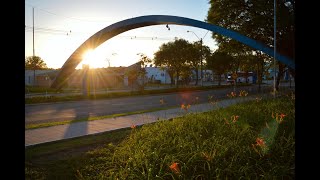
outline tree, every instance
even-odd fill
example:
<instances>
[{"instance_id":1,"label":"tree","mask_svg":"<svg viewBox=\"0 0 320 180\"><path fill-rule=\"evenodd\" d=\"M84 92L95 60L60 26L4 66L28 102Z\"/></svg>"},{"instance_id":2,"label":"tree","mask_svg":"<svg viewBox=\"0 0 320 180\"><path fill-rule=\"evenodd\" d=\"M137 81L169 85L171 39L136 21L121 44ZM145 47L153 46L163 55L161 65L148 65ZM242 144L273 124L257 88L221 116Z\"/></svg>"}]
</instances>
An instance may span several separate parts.
<instances>
[{"instance_id":1,"label":"tree","mask_svg":"<svg viewBox=\"0 0 320 180\"><path fill-rule=\"evenodd\" d=\"M221 85L221 75L225 73L231 69L232 63L234 60L234 58L230 55L229 55L225 52L221 52L217 51L211 55L207 61L207 67L211 69L217 76L218 74L219 79L218 80L218 85Z\"/></svg>"},{"instance_id":2,"label":"tree","mask_svg":"<svg viewBox=\"0 0 320 180\"><path fill-rule=\"evenodd\" d=\"M149 57L142 53L138 53L137 55L140 55L140 60L139 61L141 64L142 68L143 68L147 65L151 63L152 63L152 61Z\"/></svg>"},{"instance_id":3,"label":"tree","mask_svg":"<svg viewBox=\"0 0 320 180\"><path fill-rule=\"evenodd\" d=\"M196 74L196 80L195 85L198 85L198 81L199 75L198 71L201 61L202 56L201 51L201 46L199 42L195 42L192 44L187 45L189 46L188 55L185 55L189 57L187 60L188 65L194 69ZM186 74L185 72L184 74Z\"/></svg>"},{"instance_id":4,"label":"tree","mask_svg":"<svg viewBox=\"0 0 320 180\"><path fill-rule=\"evenodd\" d=\"M191 79L190 78L192 73L191 68L189 65L184 65L184 67L183 67L180 75L181 77L181 83L185 85L188 85L189 84Z\"/></svg>"},{"instance_id":5,"label":"tree","mask_svg":"<svg viewBox=\"0 0 320 180\"><path fill-rule=\"evenodd\" d=\"M187 57L187 62L189 66L195 70L196 76L196 80L195 85L198 85L199 74L198 73L199 66L201 65L201 60L202 62L203 68L207 57L209 57L211 55L211 51L209 47L204 45L199 41L197 41L192 44L189 44L189 47L188 54L184 55Z\"/></svg>"},{"instance_id":6,"label":"tree","mask_svg":"<svg viewBox=\"0 0 320 180\"><path fill-rule=\"evenodd\" d=\"M216 25L236 31L265 44L270 47L274 47L273 43L274 39L274 18L274 9L273 0L249 0L245 1L233 0L210 0L211 7L208 12L207 21ZM295 0L277 0L276 8L277 24L276 34L277 38L276 50L282 54L286 55L294 60L294 12ZM213 33L212 37L217 41L219 46L226 46L232 39ZM260 61L264 61L260 59L259 51L254 50ZM279 79L283 73L278 73ZM279 64L279 71L283 68ZM243 45L247 50L247 46ZM230 48L234 48L233 46L229 46ZM252 49L248 48L251 52Z\"/></svg>"},{"instance_id":7,"label":"tree","mask_svg":"<svg viewBox=\"0 0 320 180\"><path fill-rule=\"evenodd\" d=\"M190 43L184 39L180 39L176 38L173 42L170 42L162 44L159 49L154 55L154 64L157 66L163 66L167 67L170 72L174 72L174 74L176 78L176 85L178 88L178 82L180 74L189 57L187 56L189 55Z\"/></svg>"},{"instance_id":8,"label":"tree","mask_svg":"<svg viewBox=\"0 0 320 180\"><path fill-rule=\"evenodd\" d=\"M145 77L147 73L145 69L145 67L146 65L151 63L152 61L149 57L142 53L138 53L139 56L140 54L140 59L139 61L141 65L141 67L139 71L137 73L138 78L142 78L142 85L141 89L143 90L144 89L145 81Z\"/></svg>"},{"instance_id":9,"label":"tree","mask_svg":"<svg viewBox=\"0 0 320 180\"><path fill-rule=\"evenodd\" d=\"M25 69L33 70L34 72L34 84L36 84L35 71L38 70L43 69L47 69L47 65L46 64L42 58L38 56L28 56L27 58L26 56L25 63Z\"/></svg>"},{"instance_id":10,"label":"tree","mask_svg":"<svg viewBox=\"0 0 320 180\"><path fill-rule=\"evenodd\" d=\"M27 58L26 56L25 63L25 69L35 70L46 69L47 69L47 65L46 64L42 58L38 56L28 56Z\"/></svg>"},{"instance_id":11,"label":"tree","mask_svg":"<svg viewBox=\"0 0 320 180\"><path fill-rule=\"evenodd\" d=\"M140 57L139 61L135 64L131 66L127 69L126 74L130 83L131 85L132 83L132 88L133 90L135 84L136 82L140 91L144 90L146 74L147 74L145 67L146 65L152 62L152 60L144 54L143 53L139 53L136 55L140 55Z\"/></svg>"}]
</instances>

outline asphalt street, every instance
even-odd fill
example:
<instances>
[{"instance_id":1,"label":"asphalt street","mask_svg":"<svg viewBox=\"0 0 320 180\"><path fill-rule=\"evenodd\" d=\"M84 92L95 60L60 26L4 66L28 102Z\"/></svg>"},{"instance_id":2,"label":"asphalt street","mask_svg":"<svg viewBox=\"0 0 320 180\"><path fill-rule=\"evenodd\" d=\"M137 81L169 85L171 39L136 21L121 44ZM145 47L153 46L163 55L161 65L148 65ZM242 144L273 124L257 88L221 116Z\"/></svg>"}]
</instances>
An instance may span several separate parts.
<instances>
[{"instance_id":1,"label":"asphalt street","mask_svg":"<svg viewBox=\"0 0 320 180\"><path fill-rule=\"evenodd\" d=\"M217 99L225 98L227 94L234 90L233 88L228 88L224 89L201 91L183 92L175 93L154 95L118 98L110 99L90 100L67 102L36 104L25 104L25 125L49 122L54 122L79 119L91 117L108 115L131 112L135 111L148 110L156 108L178 106L182 104L208 103L208 96L213 96ZM243 87L237 87L236 91L245 90L252 94L257 93L258 86L254 85L253 86ZM160 99L164 100L165 104L160 104Z\"/></svg>"}]
</instances>

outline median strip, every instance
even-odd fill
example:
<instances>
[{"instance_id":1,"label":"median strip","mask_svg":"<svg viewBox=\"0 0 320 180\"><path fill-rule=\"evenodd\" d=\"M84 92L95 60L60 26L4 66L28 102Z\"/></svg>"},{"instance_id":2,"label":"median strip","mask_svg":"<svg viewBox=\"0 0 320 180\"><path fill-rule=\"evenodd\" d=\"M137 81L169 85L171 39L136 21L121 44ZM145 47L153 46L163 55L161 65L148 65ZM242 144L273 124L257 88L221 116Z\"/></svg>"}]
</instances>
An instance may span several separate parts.
<instances>
[{"instance_id":1,"label":"median strip","mask_svg":"<svg viewBox=\"0 0 320 180\"><path fill-rule=\"evenodd\" d=\"M163 110L179 107L177 106L170 106L172 107L167 107L155 108L147 110L136 111L123 113L109 115L101 116L90 117L77 119L75 120L69 120L56 122L52 122L35 124L30 124L26 125L25 130L31 129L35 129L39 128L55 126L60 125L70 124L73 123L87 121L100 120L108 118L112 118L124 116L138 114Z\"/></svg>"}]
</instances>

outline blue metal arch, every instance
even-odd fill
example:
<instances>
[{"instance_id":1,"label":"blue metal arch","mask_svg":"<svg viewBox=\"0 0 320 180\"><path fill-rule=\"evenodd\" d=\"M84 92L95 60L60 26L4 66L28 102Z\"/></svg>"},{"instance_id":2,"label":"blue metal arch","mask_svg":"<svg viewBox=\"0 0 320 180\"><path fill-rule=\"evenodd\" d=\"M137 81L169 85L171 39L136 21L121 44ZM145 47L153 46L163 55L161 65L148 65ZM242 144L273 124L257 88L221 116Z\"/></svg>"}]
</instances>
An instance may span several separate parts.
<instances>
[{"instance_id":1,"label":"blue metal arch","mask_svg":"<svg viewBox=\"0 0 320 180\"><path fill-rule=\"evenodd\" d=\"M223 28L219 26L196 20L188 18L176 16L160 15L150 15L146 16L143 16L127 19L113 24L99 31L93 35L77 48L67 60L62 67L58 75L50 87L55 88L60 88L63 83L68 77L71 74L75 71L75 69L82 60L82 54L89 48L94 49L109 39L119 34L132 29L148 26L164 24L170 24L191 26L209 30L236 40L253 48L261 51L273 57L274 57L274 50L259 42L238 33L234 31ZM291 59L283 55L276 53L275 58L279 61L289 66L290 68L295 69L295 62Z\"/></svg>"}]
</instances>

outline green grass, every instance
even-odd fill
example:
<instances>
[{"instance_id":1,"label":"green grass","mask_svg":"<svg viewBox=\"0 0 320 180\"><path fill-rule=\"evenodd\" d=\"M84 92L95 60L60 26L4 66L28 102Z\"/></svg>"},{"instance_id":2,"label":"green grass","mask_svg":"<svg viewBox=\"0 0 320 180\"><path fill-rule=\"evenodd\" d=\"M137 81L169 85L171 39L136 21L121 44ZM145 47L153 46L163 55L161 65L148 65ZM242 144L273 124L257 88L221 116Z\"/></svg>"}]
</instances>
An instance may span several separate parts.
<instances>
[{"instance_id":1,"label":"green grass","mask_svg":"<svg viewBox=\"0 0 320 180\"><path fill-rule=\"evenodd\" d=\"M162 94L167 93L182 92L198 90L206 90L219 89L229 87L233 87L229 85L226 86L213 86L193 87L189 87L173 88L167 89L147 90L140 91L124 92L110 92L102 94L88 95L90 96L76 95L56 96L52 96L48 97L44 96L40 96L28 98L25 98L25 104L46 103L60 102L71 101L87 100L88 99L92 100L101 99L115 98L122 97L138 96L145 95ZM244 86L249 86L247 85L241 85Z\"/></svg>"},{"instance_id":2,"label":"green grass","mask_svg":"<svg viewBox=\"0 0 320 180\"><path fill-rule=\"evenodd\" d=\"M46 87L39 87L25 86L25 93L44 93L48 92L49 93L56 93L57 91L57 90L52 88ZM60 92L63 92L61 89Z\"/></svg>"},{"instance_id":3,"label":"green grass","mask_svg":"<svg viewBox=\"0 0 320 180\"><path fill-rule=\"evenodd\" d=\"M86 151L90 149L95 148L103 147L107 144L117 144L125 138L132 132L130 128L123 129L111 131L107 133L103 133L81 137L65 140L54 142L47 143L40 145L36 145L26 148L25 155L25 165L26 179L55 179L56 176L59 179L74 179L73 171L63 170L64 167L68 168L72 168L73 162L65 159L78 159L74 165L81 163L81 155ZM50 169L50 172L46 172L45 173L46 169Z\"/></svg>"},{"instance_id":4,"label":"green grass","mask_svg":"<svg viewBox=\"0 0 320 180\"><path fill-rule=\"evenodd\" d=\"M99 120L107 118L113 118L118 117L144 113L158 111L173 108L178 106L173 106L171 107L153 108L153 109L137 111L116 114L101 116L90 117L82 118L74 120L70 120L55 122L40 123L34 124L30 124L26 125L25 129L33 129L47 127L59 125L69 124L78 122L87 121Z\"/></svg>"},{"instance_id":5,"label":"green grass","mask_svg":"<svg viewBox=\"0 0 320 180\"><path fill-rule=\"evenodd\" d=\"M134 129L119 130L117 135L112 132L103 135L111 138L102 137L104 145L76 156L48 161L46 151L56 154L57 147L68 149L82 143L81 139L72 142L70 146L64 145L67 141L51 145L42 145L26 148L25 179L148 179L270 179L295 179L295 108L294 101L289 97L279 97L275 99L264 99L258 102L254 101L235 105L226 108L204 113L191 114L168 121L160 121ZM271 116L276 114L285 113L284 121L280 124ZM258 146L252 147L256 142L257 137L264 138L266 145L262 148ZM169 167L174 162L178 163L180 173L174 173ZM232 122L232 115L239 116L238 121ZM90 144L94 144L93 139L98 139L98 135L92 138ZM117 141L112 140L117 137Z\"/></svg>"}]
</instances>

